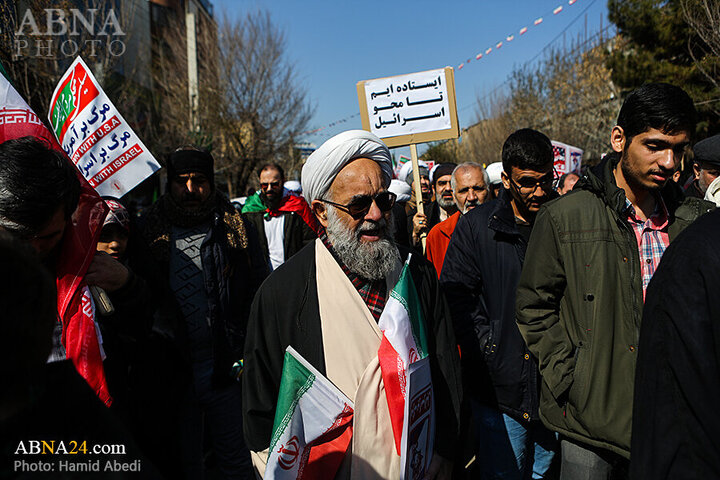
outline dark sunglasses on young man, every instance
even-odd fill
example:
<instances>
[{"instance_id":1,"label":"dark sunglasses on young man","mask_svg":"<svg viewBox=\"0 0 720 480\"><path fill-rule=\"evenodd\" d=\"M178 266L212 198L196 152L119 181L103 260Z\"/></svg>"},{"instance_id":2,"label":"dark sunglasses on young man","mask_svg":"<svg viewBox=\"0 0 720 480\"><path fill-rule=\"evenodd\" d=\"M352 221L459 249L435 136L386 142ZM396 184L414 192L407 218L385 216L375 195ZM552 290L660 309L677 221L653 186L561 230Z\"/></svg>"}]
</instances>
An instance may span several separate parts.
<instances>
[{"instance_id":1,"label":"dark sunglasses on young man","mask_svg":"<svg viewBox=\"0 0 720 480\"><path fill-rule=\"evenodd\" d=\"M509 178L512 184L521 191L529 191L532 193L539 187L545 190L550 190L554 189L557 175L554 169L552 171L538 180L530 177L526 177L522 178L517 182L510 177Z\"/></svg>"},{"instance_id":2,"label":"dark sunglasses on young man","mask_svg":"<svg viewBox=\"0 0 720 480\"><path fill-rule=\"evenodd\" d=\"M336 203L328 200L320 199L320 201L334 206L349 214L352 218L357 219L365 216L370 209L373 202L374 201L380 210L384 212L391 210L396 200L396 194L389 191L383 191L374 196L368 195L355 196L352 201L345 205Z\"/></svg>"}]
</instances>

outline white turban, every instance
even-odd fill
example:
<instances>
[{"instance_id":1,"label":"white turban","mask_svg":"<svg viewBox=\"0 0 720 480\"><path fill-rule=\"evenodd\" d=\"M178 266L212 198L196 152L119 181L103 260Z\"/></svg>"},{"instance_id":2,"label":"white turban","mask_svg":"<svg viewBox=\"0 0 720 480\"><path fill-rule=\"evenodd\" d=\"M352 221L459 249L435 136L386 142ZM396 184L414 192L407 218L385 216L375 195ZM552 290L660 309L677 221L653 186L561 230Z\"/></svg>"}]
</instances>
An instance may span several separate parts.
<instances>
[{"instance_id":1,"label":"white turban","mask_svg":"<svg viewBox=\"0 0 720 480\"><path fill-rule=\"evenodd\" d=\"M720 176L711 182L707 190L704 199L713 202L720 207Z\"/></svg>"},{"instance_id":2,"label":"white turban","mask_svg":"<svg viewBox=\"0 0 720 480\"><path fill-rule=\"evenodd\" d=\"M411 186L413 182L413 178L412 161L407 161L401 168L398 174L398 179L405 182ZM419 172L421 176L424 175L429 177L428 164L422 160L418 160Z\"/></svg>"},{"instance_id":3,"label":"white turban","mask_svg":"<svg viewBox=\"0 0 720 480\"><path fill-rule=\"evenodd\" d=\"M308 203L321 198L326 194L335 178L342 168L352 160L359 158L368 158L377 162L382 170L384 179L388 184L392 176L392 163L389 150L382 140L373 134L363 130L350 130L341 133L329 139L309 156L302 170L302 188L303 194Z\"/></svg>"},{"instance_id":4,"label":"white turban","mask_svg":"<svg viewBox=\"0 0 720 480\"><path fill-rule=\"evenodd\" d=\"M502 181L501 175L503 171L503 167L502 162L495 162L488 165L485 170L487 173L489 179L489 183L492 185L500 184Z\"/></svg>"},{"instance_id":5,"label":"white turban","mask_svg":"<svg viewBox=\"0 0 720 480\"><path fill-rule=\"evenodd\" d=\"M396 194L397 196L397 202L405 202L411 199L411 187L405 182L401 180L397 179L392 179L388 190Z\"/></svg>"}]
</instances>

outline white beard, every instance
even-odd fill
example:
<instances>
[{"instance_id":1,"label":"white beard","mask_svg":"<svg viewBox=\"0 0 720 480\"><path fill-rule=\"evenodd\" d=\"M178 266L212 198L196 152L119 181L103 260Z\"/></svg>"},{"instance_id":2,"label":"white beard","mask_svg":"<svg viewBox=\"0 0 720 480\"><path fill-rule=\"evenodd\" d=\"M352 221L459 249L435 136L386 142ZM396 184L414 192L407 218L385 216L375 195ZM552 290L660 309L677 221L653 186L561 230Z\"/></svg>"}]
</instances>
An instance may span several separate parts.
<instances>
[{"instance_id":1,"label":"white beard","mask_svg":"<svg viewBox=\"0 0 720 480\"><path fill-rule=\"evenodd\" d=\"M326 230L331 244L343 263L354 273L367 280L380 280L386 278L393 270L401 258L393 239L393 231L394 223L391 216L389 223L382 219L378 222L364 221L356 231L352 231L338 216L334 207L329 207L328 212L328 224ZM360 235L364 230L379 229L384 231L385 235L381 240L370 242L361 242Z\"/></svg>"}]
</instances>

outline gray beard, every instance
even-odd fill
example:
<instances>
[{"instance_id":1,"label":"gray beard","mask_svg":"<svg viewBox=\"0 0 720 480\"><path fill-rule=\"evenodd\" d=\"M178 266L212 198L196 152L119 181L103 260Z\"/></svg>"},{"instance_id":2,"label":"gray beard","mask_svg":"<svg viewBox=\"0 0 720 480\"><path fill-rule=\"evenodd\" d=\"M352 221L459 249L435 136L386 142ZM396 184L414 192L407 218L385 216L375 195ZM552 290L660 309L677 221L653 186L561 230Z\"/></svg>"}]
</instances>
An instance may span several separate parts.
<instances>
[{"instance_id":1,"label":"gray beard","mask_svg":"<svg viewBox=\"0 0 720 480\"><path fill-rule=\"evenodd\" d=\"M711 182L706 184L705 177L701 174L697 181L698 185L698 186L704 195L706 193L709 187Z\"/></svg>"},{"instance_id":2,"label":"gray beard","mask_svg":"<svg viewBox=\"0 0 720 480\"><path fill-rule=\"evenodd\" d=\"M436 201L440 207L444 210L447 210L455 206L455 202L452 198L448 200L444 199L441 195L436 195Z\"/></svg>"},{"instance_id":3,"label":"gray beard","mask_svg":"<svg viewBox=\"0 0 720 480\"><path fill-rule=\"evenodd\" d=\"M382 219L378 223L366 221L355 231L350 230L337 215L334 206L328 209L328 224L326 229L329 240L340 259L348 268L352 272L367 280L380 280L387 277L401 260L399 252L393 241L393 231L394 223L391 216L390 223ZM361 242L360 237L361 231L377 228L385 230L385 237L377 241L371 242Z\"/></svg>"}]
</instances>

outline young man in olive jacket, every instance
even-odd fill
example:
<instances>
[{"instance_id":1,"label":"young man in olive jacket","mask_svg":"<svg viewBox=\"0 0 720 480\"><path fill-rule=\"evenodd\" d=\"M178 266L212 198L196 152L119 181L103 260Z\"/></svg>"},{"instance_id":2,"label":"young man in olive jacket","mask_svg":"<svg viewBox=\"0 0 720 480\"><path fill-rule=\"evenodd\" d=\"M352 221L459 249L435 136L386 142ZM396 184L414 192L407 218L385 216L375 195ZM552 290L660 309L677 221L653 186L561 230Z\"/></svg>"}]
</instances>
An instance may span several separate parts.
<instances>
[{"instance_id":1,"label":"young man in olive jacket","mask_svg":"<svg viewBox=\"0 0 720 480\"><path fill-rule=\"evenodd\" d=\"M624 102L611 136L612 154L593 172L586 171L571 193L547 204L537 215L517 293L517 322L531 352L537 357L542 380L539 416L547 426L561 434L561 479L587 478L596 479L626 476L630 445L634 373L640 324L645 290L665 249L681 230L709 209L708 204L697 199L685 199L677 184L668 181L676 169L695 129L696 115L692 100L682 89L668 84L647 84L632 92Z\"/></svg>"}]
</instances>

